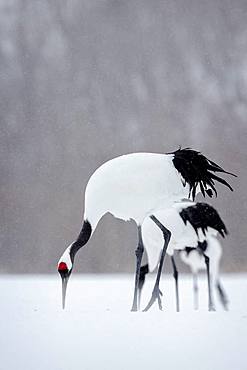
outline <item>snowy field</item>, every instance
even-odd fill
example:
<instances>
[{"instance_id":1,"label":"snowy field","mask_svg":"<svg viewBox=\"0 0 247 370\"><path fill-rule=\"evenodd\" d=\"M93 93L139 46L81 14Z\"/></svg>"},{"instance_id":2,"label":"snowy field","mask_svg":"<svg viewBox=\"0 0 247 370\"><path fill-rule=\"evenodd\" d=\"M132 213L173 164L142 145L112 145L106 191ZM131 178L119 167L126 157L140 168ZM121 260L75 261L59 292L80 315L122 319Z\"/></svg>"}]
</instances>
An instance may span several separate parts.
<instances>
[{"instance_id":1,"label":"snowy field","mask_svg":"<svg viewBox=\"0 0 247 370\"><path fill-rule=\"evenodd\" d=\"M62 312L61 305L60 276L1 276L0 370L7 370L138 370L171 370L175 369L192 370L247 370L247 275L232 275L222 276L222 281L231 301L230 311L225 313L217 303L217 312L207 312L206 301L206 283L203 278L200 282L200 311L194 312L192 308L193 299L191 280L189 276L181 276L181 313L175 313L174 288L172 279L164 276L162 282L164 312L160 312L156 304L148 313L130 313L133 290L133 276L105 275L73 275L69 282L66 309ZM143 305L148 301L152 280L150 280L143 295Z\"/></svg>"}]
</instances>

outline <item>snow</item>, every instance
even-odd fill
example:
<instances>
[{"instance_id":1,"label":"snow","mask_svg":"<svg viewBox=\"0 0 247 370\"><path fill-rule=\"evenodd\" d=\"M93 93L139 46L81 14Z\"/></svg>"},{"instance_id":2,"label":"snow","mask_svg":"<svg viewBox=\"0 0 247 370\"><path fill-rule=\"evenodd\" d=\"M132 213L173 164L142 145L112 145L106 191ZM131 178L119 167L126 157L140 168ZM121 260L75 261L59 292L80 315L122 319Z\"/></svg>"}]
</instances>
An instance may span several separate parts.
<instances>
[{"instance_id":1,"label":"snow","mask_svg":"<svg viewBox=\"0 0 247 370\"><path fill-rule=\"evenodd\" d=\"M218 370L247 369L246 355L247 313L247 275L226 275L221 278L231 302L229 312L224 312L218 303L216 312L207 312L206 285L204 278L200 280L200 308L198 312L193 311L192 281L190 276L183 276L180 280L181 304L182 312L175 313L174 290L172 278L165 275L162 280L164 312L159 311L156 304L148 313L130 313L133 290L133 276L125 275L73 275L68 285L67 306L65 310L61 310L61 289L59 276L0 276L1 290L1 305L0 368L6 370L97 370L160 369ZM150 278L144 293L143 304L147 303L153 282Z\"/></svg>"}]
</instances>

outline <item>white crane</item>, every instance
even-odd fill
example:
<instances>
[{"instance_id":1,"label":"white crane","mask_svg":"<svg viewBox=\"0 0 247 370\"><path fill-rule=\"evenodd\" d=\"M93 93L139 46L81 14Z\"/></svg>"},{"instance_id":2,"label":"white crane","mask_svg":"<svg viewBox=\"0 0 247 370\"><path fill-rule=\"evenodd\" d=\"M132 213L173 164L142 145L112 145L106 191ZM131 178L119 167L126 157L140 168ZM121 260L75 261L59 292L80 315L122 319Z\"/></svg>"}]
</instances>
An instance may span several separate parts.
<instances>
[{"instance_id":1,"label":"white crane","mask_svg":"<svg viewBox=\"0 0 247 370\"><path fill-rule=\"evenodd\" d=\"M228 310L228 305L229 301L220 281L219 276L219 267L220 261L222 254L222 247L218 239L214 236L210 236L202 243L198 243L197 248L185 247L183 250L179 251L179 255L182 261L187 265L188 265L192 273L193 277L194 303L194 309L197 310L199 305L198 302L198 271L207 269L207 264L206 260L209 259L210 263L210 276L212 287L215 287L222 305L225 310ZM214 309L213 294L212 295L212 310Z\"/></svg>"},{"instance_id":2,"label":"white crane","mask_svg":"<svg viewBox=\"0 0 247 370\"><path fill-rule=\"evenodd\" d=\"M176 291L176 303L177 311L179 311L178 276L178 272L176 266L174 256L175 250L184 251L185 246L189 246L191 250L200 250L204 257L204 262L206 265L208 281L209 307L209 311L214 310L211 287L213 276L213 282L219 284L218 279L218 269L220 254L215 239L218 233L223 237L227 234L227 230L217 211L211 206L205 203L196 203L189 201L175 202L170 208L155 210L151 216L146 217L142 225L142 237L148 258L148 266L146 265L141 267L139 283L139 296L141 295L141 291L145 280L145 276L149 271L153 271L161 259L163 261L166 253L171 256L174 274ZM155 285L154 291L159 290L159 283L161 271L160 264ZM221 293L222 304L226 304L226 298L220 284L219 289ZM144 311L148 310L155 301L155 293L152 297ZM193 260L192 264L198 270L202 264L196 266ZM161 300L157 299L161 310ZM208 241L211 243L211 247L206 246ZM186 257L188 263L188 257L183 254L184 260Z\"/></svg>"},{"instance_id":3,"label":"white crane","mask_svg":"<svg viewBox=\"0 0 247 370\"><path fill-rule=\"evenodd\" d=\"M138 311L138 290L141 262L144 248L141 233L141 225L145 217L160 205L164 207L171 206L174 201L190 197L194 199L197 192L202 192L203 196L207 195L211 197L214 191L216 195L215 180L233 190L227 182L214 173L218 172L231 174L213 162L209 160L199 152L186 148L167 154L145 153L132 153L115 158L105 163L97 169L89 179L85 192L85 205L83 226L78 237L64 252L58 263L58 271L62 279L62 303L64 309L67 283L73 269L75 256L78 250L88 242L102 216L108 213L123 220L135 220L138 230L138 245L136 251L136 263L135 286L132 311ZM159 291L156 296L158 300Z\"/></svg>"}]
</instances>

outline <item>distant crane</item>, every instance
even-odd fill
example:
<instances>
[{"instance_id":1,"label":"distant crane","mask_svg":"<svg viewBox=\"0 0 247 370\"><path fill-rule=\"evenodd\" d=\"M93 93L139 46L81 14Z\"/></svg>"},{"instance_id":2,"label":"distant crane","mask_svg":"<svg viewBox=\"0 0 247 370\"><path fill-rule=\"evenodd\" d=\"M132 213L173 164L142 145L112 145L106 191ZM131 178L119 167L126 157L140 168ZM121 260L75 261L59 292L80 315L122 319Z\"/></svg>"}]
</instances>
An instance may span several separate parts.
<instances>
[{"instance_id":1,"label":"distant crane","mask_svg":"<svg viewBox=\"0 0 247 370\"><path fill-rule=\"evenodd\" d=\"M216 172L230 174L215 163L209 160L199 152L188 148L184 148L168 154L144 153L132 153L115 158L105 163L98 168L89 179L85 192L85 205L83 226L78 237L64 252L58 263L58 271L62 279L62 304L64 309L67 283L73 269L75 256L79 249L88 242L102 216L109 212L116 217L126 221L131 219L136 222L138 230L138 245L136 251L136 264L135 285L132 311L138 311L138 289L142 256L144 250L141 233L141 226L144 218L159 206L167 208L172 205L174 201L189 197L193 200L198 192L212 197L214 191L216 196L215 180L233 190L231 186L223 179L215 174ZM159 291L154 291L155 299L160 299Z\"/></svg>"},{"instance_id":2,"label":"distant crane","mask_svg":"<svg viewBox=\"0 0 247 370\"><path fill-rule=\"evenodd\" d=\"M227 300L222 288L218 280L218 269L220 253L216 238L218 232L223 238L227 234L227 230L217 211L211 206L205 203L196 203L189 201L184 201L180 202L175 202L170 208L155 210L151 216L146 217L142 225L142 237L148 258L148 265L141 267L139 283L139 297L141 293L145 279L145 275L150 271L153 271L158 264L160 259L164 259L166 253L171 256L175 281L176 295L176 307L179 312L178 272L175 264L174 253L176 250L181 251L183 259L186 263L190 262L196 272L201 268L201 259L199 265L196 265L199 259L198 254L200 252L203 258L207 271L209 300L208 307L210 311L214 310L211 287L212 280L217 283L222 302L226 309ZM155 295L152 295L151 299L144 310L147 311L155 301ZM154 290L159 290L160 270L158 272ZM161 299L157 300L161 310ZM197 259L195 260L191 259L196 255ZM187 256L194 251L191 257Z\"/></svg>"},{"instance_id":3,"label":"distant crane","mask_svg":"<svg viewBox=\"0 0 247 370\"><path fill-rule=\"evenodd\" d=\"M207 259L209 259L210 263L209 267L210 271L210 276L212 287L215 287L218 293L219 298L222 305L225 310L228 310L228 305L229 301L223 288L219 278L219 265L222 254L222 247L220 243L217 238L213 236L208 236L203 243L198 243L197 248L185 247L183 250L179 251L179 255L182 261L189 266L193 276L194 303L195 310L197 310L199 305L198 302L198 271L207 269ZM213 296L212 297L212 310L214 309Z\"/></svg>"}]
</instances>

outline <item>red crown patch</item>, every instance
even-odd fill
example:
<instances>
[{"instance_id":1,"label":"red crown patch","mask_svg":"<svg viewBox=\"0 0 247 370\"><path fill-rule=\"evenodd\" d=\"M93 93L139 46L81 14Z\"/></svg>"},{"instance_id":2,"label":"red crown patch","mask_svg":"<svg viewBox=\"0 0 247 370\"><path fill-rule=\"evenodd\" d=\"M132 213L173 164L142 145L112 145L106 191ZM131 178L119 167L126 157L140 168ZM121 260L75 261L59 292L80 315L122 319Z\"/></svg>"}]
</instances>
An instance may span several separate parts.
<instances>
[{"instance_id":1,"label":"red crown patch","mask_svg":"<svg viewBox=\"0 0 247 370\"><path fill-rule=\"evenodd\" d=\"M64 271L68 270L68 268L66 264L67 263L61 262L60 261L58 268L59 271Z\"/></svg>"}]
</instances>

